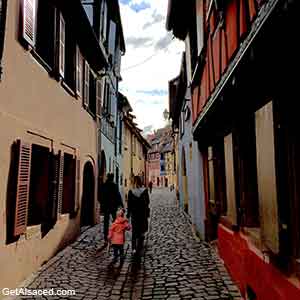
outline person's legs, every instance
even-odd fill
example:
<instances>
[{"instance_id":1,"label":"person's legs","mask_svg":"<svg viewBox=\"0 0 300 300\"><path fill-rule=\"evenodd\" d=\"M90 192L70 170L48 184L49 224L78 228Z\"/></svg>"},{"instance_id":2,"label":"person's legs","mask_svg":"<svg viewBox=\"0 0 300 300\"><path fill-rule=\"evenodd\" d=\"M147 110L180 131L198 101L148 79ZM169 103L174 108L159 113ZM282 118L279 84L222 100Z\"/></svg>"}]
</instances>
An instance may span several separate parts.
<instances>
[{"instance_id":1,"label":"person's legs","mask_svg":"<svg viewBox=\"0 0 300 300\"><path fill-rule=\"evenodd\" d=\"M103 228L104 240L107 242L108 231L109 227L109 222L110 214L106 212L105 214L104 212L104 221Z\"/></svg>"},{"instance_id":2,"label":"person's legs","mask_svg":"<svg viewBox=\"0 0 300 300\"><path fill-rule=\"evenodd\" d=\"M134 226L132 226L132 252L135 252L137 248L137 235L136 230Z\"/></svg>"},{"instance_id":3,"label":"person's legs","mask_svg":"<svg viewBox=\"0 0 300 300\"><path fill-rule=\"evenodd\" d=\"M141 254L143 248L144 240L144 236L143 234L139 234L138 238L137 239L137 251L138 255L142 255Z\"/></svg>"},{"instance_id":4,"label":"person's legs","mask_svg":"<svg viewBox=\"0 0 300 300\"><path fill-rule=\"evenodd\" d=\"M112 245L113 251L113 263L116 263L118 259L119 254L119 250L118 245Z\"/></svg>"},{"instance_id":5,"label":"person's legs","mask_svg":"<svg viewBox=\"0 0 300 300\"><path fill-rule=\"evenodd\" d=\"M120 245L119 250L120 260L120 264L123 264L125 258L124 253L124 245Z\"/></svg>"}]
</instances>

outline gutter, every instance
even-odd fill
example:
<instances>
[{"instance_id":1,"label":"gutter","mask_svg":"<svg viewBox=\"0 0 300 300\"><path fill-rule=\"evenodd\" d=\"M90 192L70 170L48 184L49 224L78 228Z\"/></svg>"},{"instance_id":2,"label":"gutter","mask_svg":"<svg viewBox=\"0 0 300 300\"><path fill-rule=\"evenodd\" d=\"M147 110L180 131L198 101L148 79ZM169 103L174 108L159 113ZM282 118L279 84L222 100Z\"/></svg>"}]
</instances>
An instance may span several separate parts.
<instances>
[{"instance_id":1,"label":"gutter","mask_svg":"<svg viewBox=\"0 0 300 300\"><path fill-rule=\"evenodd\" d=\"M250 46L260 31L262 27L265 23L280 1L281 0L271 0L265 4L260 10L256 19L252 25L252 29L244 41L241 45L234 59L229 65L229 67L216 86L214 91L211 95L206 105L205 106L203 112L199 116L192 129L192 132L195 138L196 132L201 126L201 122L202 122L213 105L216 104L218 98L221 92L229 80Z\"/></svg>"}]
</instances>

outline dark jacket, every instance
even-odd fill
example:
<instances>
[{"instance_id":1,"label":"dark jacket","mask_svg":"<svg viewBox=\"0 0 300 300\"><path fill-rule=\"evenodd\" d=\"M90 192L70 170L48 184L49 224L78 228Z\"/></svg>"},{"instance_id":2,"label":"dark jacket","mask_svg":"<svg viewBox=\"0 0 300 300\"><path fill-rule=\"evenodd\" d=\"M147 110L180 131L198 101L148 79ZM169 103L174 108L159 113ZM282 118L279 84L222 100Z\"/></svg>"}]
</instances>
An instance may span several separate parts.
<instances>
[{"instance_id":1,"label":"dark jacket","mask_svg":"<svg viewBox=\"0 0 300 300\"><path fill-rule=\"evenodd\" d=\"M132 230L137 233L141 234L145 233L148 229L148 219L150 215L149 201L149 197L148 190L145 188L135 188L137 189L130 190L128 194L128 204L127 217L129 218L131 217Z\"/></svg>"},{"instance_id":2,"label":"dark jacket","mask_svg":"<svg viewBox=\"0 0 300 300\"><path fill-rule=\"evenodd\" d=\"M113 213L117 211L118 207L124 207L122 200L122 198L118 188L117 184L111 181L106 181L100 188L100 194L99 192L100 197L99 200L101 207L101 211L105 213Z\"/></svg>"}]
</instances>

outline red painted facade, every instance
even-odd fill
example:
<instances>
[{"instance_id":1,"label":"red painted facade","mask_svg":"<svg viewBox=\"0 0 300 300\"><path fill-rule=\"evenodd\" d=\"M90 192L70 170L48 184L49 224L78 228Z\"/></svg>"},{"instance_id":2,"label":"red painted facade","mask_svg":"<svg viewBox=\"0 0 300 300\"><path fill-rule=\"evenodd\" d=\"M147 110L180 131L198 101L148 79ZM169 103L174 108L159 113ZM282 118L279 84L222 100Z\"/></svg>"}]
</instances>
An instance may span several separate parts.
<instances>
[{"instance_id":1,"label":"red painted facade","mask_svg":"<svg viewBox=\"0 0 300 300\"><path fill-rule=\"evenodd\" d=\"M206 45L205 62L199 82L200 87L193 89L193 122L195 122L203 110L210 96L214 90L216 85L219 81L226 70L227 66L233 58L241 42L245 37L249 31L251 25L254 20L258 10L263 1L255 0L231 0L226 7L223 24L218 24L218 13L214 7L209 11L207 12L205 28L206 36ZM197 82L193 85L197 87Z\"/></svg>"},{"instance_id":2,"label":"red painted facade","mask_svg":"<svg viewBox=\"0 0 300 300\"><path fill-rule=\"evenodd\" d=\"M264 262L263 254L256 249L246 236L241 233L236 233L226 228L222 225L219 225L218 232L218 246L220 255L224 261L226 266L242 292L244 295L247 286L254 290L258 300L264 300L268 299L273 300L300 300L300 283L298 279L289 279L271 264L265 261Z\"/></svg>"},{"instance_id":3,"label":"red painted facade","mask_svg":"<svg viewBox=\"0 0 300 300\"><path fill-rule=\"evenodd\" d=\"M257 16L260 8L265 2L262 0L231 0L227 2L222 23L217 22L220 16L214 7L207 11L204 17L206 21L204 30L205 32L205 41L203 65L199 73L198 80L193 82L192 98L193 120L194 125L203 111L217 85L226 71L228 66L234 58L242 42L250 31L251 27ZM218 246L220 255L229 271L241 290L243 296L246 296L248 288L256 294L256 300L300 300L300 283L299 278L290 277L281 272L274 264L268 262L253 240L243 233L239 232L235 232L222 225L218 225ZM209 207L208 201L208 184L206 181L206 195L205 199L206 203L206 207ZM208 181L207 175L203 177ZM204 166L205 171L208 166Z\"/></svg>"}]
</instances>

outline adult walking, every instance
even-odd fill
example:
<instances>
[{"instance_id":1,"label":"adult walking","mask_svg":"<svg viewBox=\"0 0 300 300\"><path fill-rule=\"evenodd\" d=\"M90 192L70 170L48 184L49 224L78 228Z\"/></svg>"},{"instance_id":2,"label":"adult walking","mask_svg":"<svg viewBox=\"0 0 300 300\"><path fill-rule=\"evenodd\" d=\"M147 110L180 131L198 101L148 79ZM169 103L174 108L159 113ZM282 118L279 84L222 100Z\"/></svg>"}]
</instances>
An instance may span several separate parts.
<instances>
[{"instance_id":1,"label":"adult walking","mask_svg":"<svg viewBox=\"0 0 300 300\"><path fill-rule=\"evenodd\" d=\"M131 217L132 233L132 254L139 256L143 247L144 237L145 234L148 230L148 219L150 215L149 201L149 197L148 190L143 186L141 178L138 176L134 176L134 186L136 187L129 191L128 196L128 203L127 218L130 219Z\"/></svg>"},{"instance_id":2,"label":"adult walking","mask_svg":"<svg viewBox=\"0 0 300 300\"><path fill-rule=\"evenodd\" d=\"M124 207L121 195L119 191L118 185L113 181L114 177L114 173L108 173L106 182L100 187L100 199L101 211L102 211L104 215L104 219L103 230L105 242L109 241L108 240L108 231L109 227L110 217L111 215L113 222L116 218L116 213L119 207L125 208Z\"/></svg>"}]
</instances>

